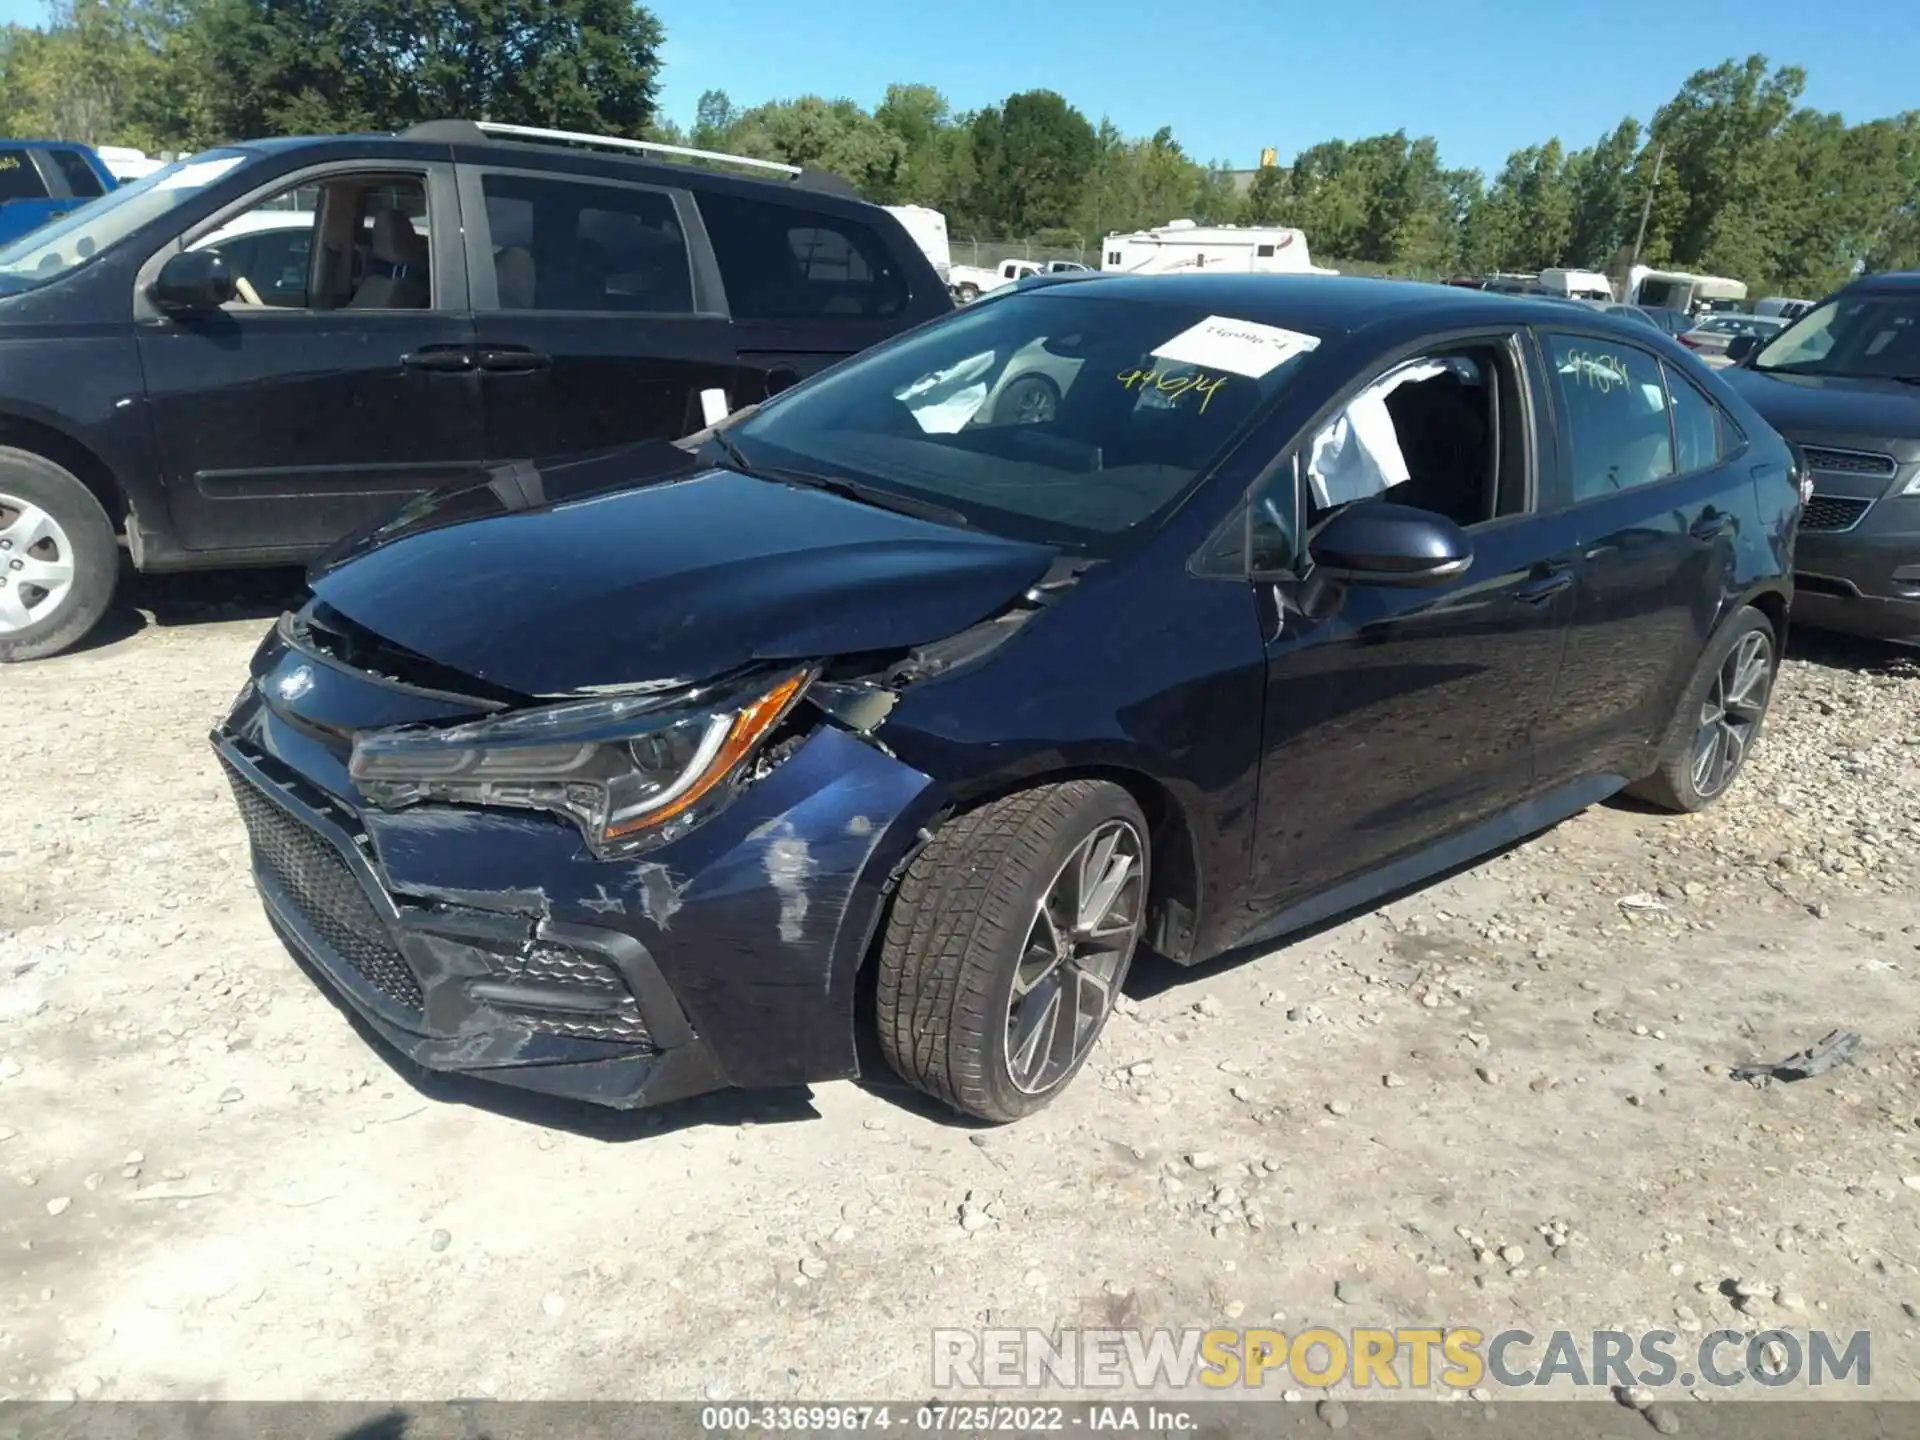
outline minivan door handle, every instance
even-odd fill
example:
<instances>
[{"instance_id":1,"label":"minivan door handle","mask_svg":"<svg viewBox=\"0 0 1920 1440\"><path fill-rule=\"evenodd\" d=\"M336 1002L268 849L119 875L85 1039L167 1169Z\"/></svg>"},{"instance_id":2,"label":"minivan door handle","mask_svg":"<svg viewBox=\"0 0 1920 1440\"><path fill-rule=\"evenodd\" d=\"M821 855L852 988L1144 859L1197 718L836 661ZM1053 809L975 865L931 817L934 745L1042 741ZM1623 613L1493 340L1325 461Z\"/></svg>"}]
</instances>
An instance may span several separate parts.
<instances>
[{"instance_id":1,"label":"minivan door handle","mask_svg":"<svg viewBox=\"0 0 1920 1440\"><path fill-rule=\"evenodd\" d=\"M1707 510L1689 526L1688 534L1694 539L1704 541L1715 539L1733 529L1736 523L1735 516L1728 511Z\"/></svg>"},{"instance_id":2,"label":"minivan door handle","mask_svg":"<svg viewBox=\"0 0 1920 1440\"><path fill-rule=\"evenodd\" d=\"M1570 566L1565 565L1537 566L1531 578L1515 590L1514 597L1522 603L1537 605L1542 604L1568 589L1573 583L1573 572Z\"/></svg>"},{"instance_id":3,"label":"minivan door handle","mask_svg":"<svg viewBox=\"0 0 1920 1440\"><path fill-rule=\"evenodd\" d=\"M495 373L518 373L539 370L549 367L552 362L551 357L528 349L511 347L486 347L479 351L478 364L482 370Z\"/></svg>"},{"instance_id":4,"label":"minivan door handle","mask_svg":"<svg viewBox=\"0 0 1920 1440\"><path fill-rule=\"evenodd\" d=\"M475 362L471 349L463 345L431 345L403 355L400 363L404 368L433 372L464 372L472 369Z\"/></svg>"}]
</instances>

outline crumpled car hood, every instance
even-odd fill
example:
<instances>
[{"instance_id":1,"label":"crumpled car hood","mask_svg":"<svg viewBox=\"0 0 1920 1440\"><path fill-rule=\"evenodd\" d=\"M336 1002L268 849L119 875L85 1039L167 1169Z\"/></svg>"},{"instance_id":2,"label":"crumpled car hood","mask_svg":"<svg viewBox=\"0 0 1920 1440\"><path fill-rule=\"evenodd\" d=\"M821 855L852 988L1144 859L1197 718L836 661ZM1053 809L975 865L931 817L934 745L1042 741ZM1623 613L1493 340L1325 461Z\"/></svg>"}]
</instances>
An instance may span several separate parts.
<instances>
[{"instance_id":1,"label":"crumpled car hood","mask_svg":"<svg viewBox=\"0 0 1920 1440\"><path fill-rule=\"evenodd\" d=\"M754 662L898 649L947 637L995 613L1045 574L1057 554L1052 548L989 536L887 511L826 493L710 468L617 488L580 487L558 501L536 467L516 466L486 484L417 501L396 520L342 546L317 565L309 580L318 600L395 645L498 686L536 697L642 681L699 680Z\"/></svg>"}]
</instances>

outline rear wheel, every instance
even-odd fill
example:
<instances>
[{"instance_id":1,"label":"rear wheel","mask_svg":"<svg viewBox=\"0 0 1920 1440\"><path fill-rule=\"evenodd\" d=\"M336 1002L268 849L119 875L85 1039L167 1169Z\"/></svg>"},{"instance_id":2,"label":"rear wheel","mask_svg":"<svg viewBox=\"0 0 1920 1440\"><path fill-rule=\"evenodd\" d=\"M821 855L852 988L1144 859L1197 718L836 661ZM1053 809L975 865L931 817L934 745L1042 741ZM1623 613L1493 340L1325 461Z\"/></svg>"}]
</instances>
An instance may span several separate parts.
<instances>
[{"instance_id":1,"label":"rear wheel","mask_svg":"<svg viewBox=\"0 0 1920 1440\"><path fill-rule=\"evenodd\" d=\"M112 525L98 499L70 472L37 454L0 446L0 662L40 658L66 649L90 631L109 607L118 578L119 554Z\"/></svg>"},{"instance_id":2,"label":"rear wheel","mask_svg":"<svg viewBox=\"0 0 1920 1440\"><path fill-rule=\"evenodd\" d=\"M961 304L970 304L979 298L980 291L977 286L971 283L964 283L958 288L957 297Z\"/></svg>"},{"instance_id":3,"label":"rear wheel","mask_svg":"<svg viewBox=\"0 0 1920 1440\"><path fill-rule=\"evenodd\" d=\"M938 831L904 875L883 937L877 992L877 1013L883 1050L895 1070L917 1087L968 1114L1000 1123L1039 1110L1063 1089L1086 1060L1112 1009L1143 929L1150 874L1149 829L1136 803L1122 786L1082 779L1028 790L959 816Z\"/></svg>"},{"instance_id":4,"label":"rear wheel","mask_svg":"<svg viewBox=\"0 0 1920 1440\"><path fill-rule=\"evenodd\" d=\"M1704 654L1663 741L1659 765L1652 774L1628 787L1628 794L1673 811L1690 812L1704 808L1728 789L1758 739L1771 699L1778 662L1773 626L1758 608L1745 607L1725 625Z\"/></svg>"}]
</instances>

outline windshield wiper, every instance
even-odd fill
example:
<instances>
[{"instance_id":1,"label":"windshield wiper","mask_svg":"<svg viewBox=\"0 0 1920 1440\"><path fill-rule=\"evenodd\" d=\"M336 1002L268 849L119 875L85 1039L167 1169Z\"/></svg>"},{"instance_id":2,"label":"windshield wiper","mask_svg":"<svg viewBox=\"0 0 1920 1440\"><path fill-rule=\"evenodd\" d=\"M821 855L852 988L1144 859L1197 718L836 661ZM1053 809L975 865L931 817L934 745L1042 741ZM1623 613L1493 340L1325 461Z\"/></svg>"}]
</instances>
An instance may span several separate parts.
<instances>
[{"instance_id":1,"label":"windshield wiper","mask_svg":"<svg viewBox=\"0 0 1920 1440\"><path fill-rule=\"evenodd\" d=\"M757 473L775 480L820 490L875 507L964 529L977 528L961 511L939 503L901 494L840 476L785 469L770 469L762 467Z\"/></svg>"}]
</instances>

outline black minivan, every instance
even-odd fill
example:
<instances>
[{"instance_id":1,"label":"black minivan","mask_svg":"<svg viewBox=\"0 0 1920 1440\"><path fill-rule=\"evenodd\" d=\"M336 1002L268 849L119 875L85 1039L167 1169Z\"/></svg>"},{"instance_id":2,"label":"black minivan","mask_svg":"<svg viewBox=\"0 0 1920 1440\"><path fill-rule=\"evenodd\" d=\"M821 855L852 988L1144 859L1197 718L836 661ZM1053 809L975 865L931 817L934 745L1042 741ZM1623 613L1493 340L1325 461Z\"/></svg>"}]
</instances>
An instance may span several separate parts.
<instances>
[{"instance_id":1,"label":"black minivan","mask_svg":"<svg viewBox=\"0 0 1920 1440\"><path fill-rule=\"evenodd\" d=\"M257 141L210 150L108 194L0 250L0 662L49 655L81 639L108 608L118 573L117 532L142 571L299 562L423 491L480 479L502 465L678 436L952 307L940 278L896 220L836 177L760 161L515 127L442 120L403 133Z\"/></svg>"}]
</instances>

